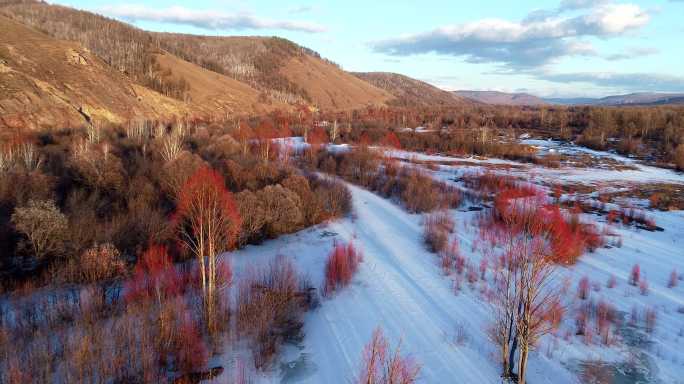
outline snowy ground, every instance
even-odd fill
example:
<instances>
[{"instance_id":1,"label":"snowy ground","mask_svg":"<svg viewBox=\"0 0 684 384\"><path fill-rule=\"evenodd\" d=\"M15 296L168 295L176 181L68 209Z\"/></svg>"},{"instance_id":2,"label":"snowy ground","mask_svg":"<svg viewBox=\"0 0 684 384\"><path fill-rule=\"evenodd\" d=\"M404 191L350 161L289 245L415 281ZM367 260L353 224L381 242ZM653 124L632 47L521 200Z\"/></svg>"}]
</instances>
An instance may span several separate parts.
<instances>
[{"instance_id":1,"label":"snowy ground","mask_svg":"<svg viewBox=\"0 0 684 384\"><path fill-rule=\"evenodd\" d=\"M656 182L680 184L684 185L684 174L667 169L644 165L630 158L607 152L596 151L582 147L549 140L528 140L524 143L536 146L540 155L553 151L567 155L579 155L586 154L599 159L604 158L616 163L634 168L622 170L616 169L603 169L576 167L546 168L538 165L494 158L480 158L468 157L464 158L421 154L411 152L395 150L387 153L392 157L400 159L414 159L425 162L433 162L443 164L444 169L453 169L470 171L497 168L502 169L502 166L508 166L505 171L512 175L551 183L558 182L585 183L595 185L610 183L651 183ZM449 167L449 162L460 165L457 167Z\"/></svg>"},{"instance_id":2,"label":"snowy ground","mask_svg":"<svg viewBox=\"0 0 684 384\"><path fill-rule=\"evenodd\" d=\"M490 309L479 293L479 282L470 287L466 284L457 296L454 292L452 279L441 272L436 257L425 249L422 240L422 216L409 214L394 203L357 187L351 186L355 213L350 217L236 252L232 256L236 277L249 263L260 264L279 254L290 256L318 287L322 281L325 260L334 240L353 240L364 251L364 261L352 285L331 298L322 300L322 305L306 315L303 343L287 346L271 369L260 375L260 383L349 383L359 366L362 350L376 327L380 326L394 344L402 340L402 350L422 364L420 383L501 383L496 351L486 335ZM623 247L603 248L584 256L577 265L559 270L558 279L569 279L568 311L559 332L544 337L530 359L529 383L578 383L588 381L582 372L593 367L608 377L603 383L684 383L684 312L684 282L673 288L666 287L672 270L684 273L684 211L649 213L665 231L654 232L618 227L611 228L622 237ZM633 343L634 335L646 335L639 327L619 332L619 341L610 348L597 343L587 344L574 333L574 309L578 304L576 283L586 275L595 286L591 293L591 300L606 300L627 316L635 309L641 315L648 308L658 311L656 331L643 343ZM555 170L524 164L527 169L514 169L523 174L532 168L540 175L534 180L579 181L584 182L632 179L639 182L662 180L684 183L684 175L639 165L635 171L565 169ZM462 252L474 263L478 263L479 255L470 249L476 234L471 225L475 212L453 210ZM647 296L626 282L630 271L636 263L650 284ZM433 176L449 181L463 169L461 158L457 166L442 165ZM412 157L444 163L455 159L393 152L394 157ZM605 286L612 275L618 282L611 290ZM468 159L476 168L483 160ZM592 216L600 225L603 218Z\"/></svg>"}]
</instances>

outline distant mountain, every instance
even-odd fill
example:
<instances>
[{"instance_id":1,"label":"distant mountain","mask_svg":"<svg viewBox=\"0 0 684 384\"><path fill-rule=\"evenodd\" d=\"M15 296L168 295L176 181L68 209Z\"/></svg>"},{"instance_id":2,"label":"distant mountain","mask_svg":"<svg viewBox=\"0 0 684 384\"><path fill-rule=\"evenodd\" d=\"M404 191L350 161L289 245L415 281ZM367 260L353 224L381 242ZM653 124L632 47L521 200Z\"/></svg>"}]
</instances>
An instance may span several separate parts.
<instances>
[{"instance_id":1,"label":"distant mountain","mask_svg":"<svg viewBox=\"0 0 684 384\"><path fill-rule=\"evenodd\" d=\"M460 90L453 92L455 95L473 100L481 103L497 105L514 105L518 106L527 105L545 105L550 103L538 97L524 93L509 93L494 91L476 91Z\"/></svg>"},{"instance_id":2,"label":"distant mountain","mask_svg":"<svg viewBox=\"0 0 684 384\"><path fill-rule=\"evenodd\" d=\"M375 86L386 91L395 98L389 104L401 106L453 106L471 103L473 102L470 100L447 91L440 89L425 82L414 79L400 74L383 72L366 72L364 73L352 73L357 77Z\"/></svg>"},{"instance_id":3,"label":"distant mountain","mask_svg":"<svg viewBox=\"0 0 684 384\"><path fill-rule=\"evenodd\" d=\"M605 97L598 100L597 105L640 105L663 104L669 104L671 99L681 99L684 95L684 94L647 93L632 93L632 94L612 96Z\"/></svg>"},{"instance_id":4,"label":"distant mountain","mask_svg":"<svg viewBox=\"0 0 684 384\"><path fill-rule=\"evenodd\" d=\"M551 104L572 105L586 105L609 106L640 105L655 105L678 104L684 104L684 94L664 93L632 93L632 94L608 96L603 98L546 98L544 100Z\"/></svg>"},{"instance_id":5,"label":"distant mountain","mask_svg":"<svg viewBox=\"0 0 684 384\"><path fill-rule=\"evenodd\" d=\"M593 105L599 100L595 98L583 98L544 98L542 99L550 104L563 105Z\"/></svg>"}]
</instances>

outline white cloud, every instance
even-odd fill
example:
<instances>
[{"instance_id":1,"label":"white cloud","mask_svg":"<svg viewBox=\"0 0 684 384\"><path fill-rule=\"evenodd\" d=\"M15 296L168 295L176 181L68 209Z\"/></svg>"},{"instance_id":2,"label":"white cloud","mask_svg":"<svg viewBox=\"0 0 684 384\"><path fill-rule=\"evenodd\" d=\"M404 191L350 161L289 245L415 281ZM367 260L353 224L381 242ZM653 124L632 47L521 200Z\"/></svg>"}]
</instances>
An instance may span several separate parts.
<instances>
[{"instance_id":1,"label":"white cloud","mask_svg":"<svg viewBox=\"0 0 684 384\"><path fill-rule=\"evenodd\" d=\"M312 5L298 5L300 6L295 6L291 7L288 9L288 13L293 14L299 14L311 12L315 9Z\"/></svg>"},{"instance_id":2,"label":"white cloud","mask_svg":"<svg viewBox=\"0 0 684 384\"><path fill-rule=\"evenodd\" d=\"M468 62L486 62L501 63L514 68L526 68L544 65L558 58L566 56L593 56L598 54L585 38L593 37L608 38L622 35L640 28L647 24L650 19L649 13L634 4L601 3L582 14L569 17L560 16L560 9L554 16L529 17L519 23L500 19L484 19L467 23L442 27L426 32L401 36L396 38L379 41L371 44L375 51L391 55L401 56L434 52L439 54L464 57ZM563 2L562 7L585 8L585 2L579 1Z\"/></svg>"},{"instance_id":3,"label":"white cloud","mask_svg":"<svg viewBox=\"0 0 684 384\"><path fill-rule=\"evenodd\" d=\"M591 8L600 5L608 4L610 0L562 0L558 8L559 11L577 10Z\"/></svg>"},{"instance_id":4,"label":"white cloud","mask_svg":"<svg viewBox=\"0 0 684 384\"><path fill-rule=\"evenodd\" d=\"M627 31L640 28L644 26L650 21L650 17L648 13L637 5L631 4L608 4L596 8L590 13L574 20L573 23L577 23L578 30L586 34L592 34L605 36L610 35L619 35Z\"/></svg>"},{"instance_id":5,"label":"white cloud","mask_svg":"<svg viewBox=\"0 0 684 384\"><path fill-rule=\"evenodd\" d=\"M642 57L654 55L660 53L659 49L648 47L631 47L623 52L609 55L605 56L606 60L614 61L625 60Z\"/></svg>"},{"instance_id":6,"label":"white cloud","mask_svg":"<svg viewBox=\"0 0 684 384\"><path fill-rule=\"evenodd\" d=\"M209 10L196 10L178 6L174 6L166 8L153 8L142 5L117 5L99 8L97 11L106 15L132 21L150 21L186 25L209 30L234 30L257 29L271 29L297 31L311 33L316 33L325 31L324 27L318 24L303 21L281 20L275 20L260 18L249 13L227 13Z\"/></svg>"}]
</instances>

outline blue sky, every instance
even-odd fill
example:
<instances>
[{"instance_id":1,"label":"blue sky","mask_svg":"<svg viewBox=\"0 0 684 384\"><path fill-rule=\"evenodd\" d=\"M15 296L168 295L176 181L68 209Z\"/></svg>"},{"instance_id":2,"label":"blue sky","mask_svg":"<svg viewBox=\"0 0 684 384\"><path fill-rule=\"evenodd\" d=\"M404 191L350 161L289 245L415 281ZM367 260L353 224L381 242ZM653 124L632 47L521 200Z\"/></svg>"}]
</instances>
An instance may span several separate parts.
<instances>
[{"instance_id":1,"label":"blue sky","mask_svg":"<svg viewBox=\"0 0 684 384\"><path fill-rule=\"evenodd\" d=\"M89 10L126 21L147 30L214 35L258 35L281 36L313 49L350 71L384 71L401 73L450 90L459 89L517 91L556 97L599 96L640 91L684 92L684 52L682 48L684 0L619 1L615 0L574 0L540 1L483 0L473 1L425 0L418 1L352 0L344 1L210 0L182 1L132 0L124 2L101 0L56 0L61 4Z\"/></svg>"}]
</instances>

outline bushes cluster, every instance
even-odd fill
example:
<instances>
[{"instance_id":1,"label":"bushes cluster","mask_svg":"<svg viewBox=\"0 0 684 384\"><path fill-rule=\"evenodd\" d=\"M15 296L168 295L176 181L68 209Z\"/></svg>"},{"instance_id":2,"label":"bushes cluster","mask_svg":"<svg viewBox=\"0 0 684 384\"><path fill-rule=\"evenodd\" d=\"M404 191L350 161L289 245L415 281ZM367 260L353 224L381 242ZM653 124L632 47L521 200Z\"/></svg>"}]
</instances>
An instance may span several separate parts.
<instances>
[{"instance_id":1,"label":"bushes cluster","mask_svg":"<svg viewBox=\"0 0 684 384\"><path fill-rule=\"evenodd\" d=\"M232 136L241 137L233 129L184 121L168 122L133 122L126 126L92 126L88 128L38 132L0 138L0 245L5 251L0 257L0 272L10 277L2 282L8 286L27 276L34 280L39 275L49 272L49 281L85 282L92 273L76 270L87 265L81 262L91 249L108 244L119 254L117 258L131 266L137 255L151 242L171 244L173 235L167 222L177 206L185 182L200 169L211 168L223 176L227 188L233 192L243 220L239 236L239 245L254 243L298 230L347 213L351 205L351 198L344 185L334 180L302 173L291 165L261 156L259 141L247 141L246 148ZM113 262L111 271L98 271L95 277L115 278L127 270Z\"/></svg>"},{"instance_id":2,"label":"bushes cluster","mask_svg":"<svg viewBox=\"0 0 684 384\"><path fill-rule=\"evenodd\" d=\"M620 325L620 319L618 312L614 306L602 300L597 302L593 301L585 302L578 307L575 315L576 335L583 337L585 343L589 344L594 341L594 336L599 337L602 344L609 345L613 343L616 337L615 333Z\"/></svg>"},{"instance_id":3,"label":"bushes cluster","mask_svg":"<svg viewBox=\"0 0 684 384\"><path fill-rule=\"evenodd\" d=\"M276 237L281 234L290 233L335 217L339 217L349 212L351 208L351 195L345 186L337 181L311 175L307 177L295 173L282 180L279 184L269 185L261 189L254 191L246 189L236 194L235 198L243 221L240 236L241 244L259 242L264 239Z\"/></svg>"},{"instance_id":4,"label":"bushes cluster","mask_svg":"<svg viewBox=\"0 0 684 384\"><path fill-rule=\"evenodd\" d=\"M335 244L333 249L328 256L325 268L325 280L323 289L323 293L326 297L332 295L335 291L348 285L357 271L359 265L363 260L363 255L352 242L345 244Z\"/></svg>"},{"instance_id":5,"label":"bushes cluster","mask_svg":"<svg viewBox=\"0 0 684 384\"><path fill-rule=\"evenodd\" d=\"M449 213L445 211L442 211L426 215L423 225L423 237L426 244L431 252L440 253L446 250L449 240L450 235L454 232L455 224Z\"/></svg>"},{"instance_id":6,"label":"bushes cluster","mask_svg":"<svg viewBox=\"0 0 684 384\"><path fill-rule=\"evenodd\" d=\"M493 209L481 216L481 234L487 240L495 243L499 240L498 231L510 231L531 236L543 236L548 244L548 253L555 262L562 264L573 264L587 250L592 251L599 247L604 245L605 240L594 224L581 223L578 211L563 212L558 205L549 205L545 196L538 190L531 186L504 189L495 195Z\"/></svg>"},{"instance_id":7,"label":"bushes cluster","mask_svg":"<svg viewBox=\"0 0 684 384\"><path fill-rule=\"evenodd\" d=\"M456 208L461 204L462 195L460 190L446 183L436 180L427 173L409 166L402 166L395 161L387 160L381 161L378 155L369 149L361 147L346 152L338 153L322 152L319 156L318 167L321 171L338 175L348 181L362 186L380 194L385 197L396 199L410 212L415 213L429 212L441 208Z\"/></svg>"},{"instance_id":8,"label":"bushes cluster","mask_svg":"<svg viewBox=\"0 0 684 384\"><path fill-rule=\"evenodd\" d=\"M205 369L209 355L209 341L202 327L203 322L192 309L199 297L196 289L186 284L178 284L188 279L161 279L160 275L186 275L189 271L176 270L172 263L154 267L136 267L136 283L126 284L123 290L125 300L120 299L121 288L115 286L107 288L100 285L92 285L79 288L41 291L25 297L9 301L0 315L0 381L9 383L80 382L140 382L151 383L162 382L176 376ZM155 264L145 255L145 264Z\"/></svg>"},{"instance_id":9,"label":"bushes cluster","mask_svg":"<svg viewBox=\"0 0 684 384\"><path fill-rule=\"evenodd\" d=\"M237 288L236 309L237 323L239 332L250 337L254 344L253 350L254 364L257 368L263 368L270 362L272 357L277 353L279 345L284 341L301 339L303 322L302 317L305 312L315 304L315 290L307 280L300 275L290 260L280 255L268 265L254 268L246 272L239 282Z\"/></svg>"},{"instance_id":10,"label":"bushes cluster","mask_svg":"<svg viewBox=\"0 0 684 384\"><path fill-rule=\"evenodd\" d=\"M191 252L178 244L178 231L191 224L177 220L196 191L188 188L199 178L234 196L234 206L242 220L234 221L237 240L240 246L292 232L348 212L352 201L346 186L336 180L303 173L288 163L275 161L273 156L263 157L260 142L250 142L244 147L230 135L240 136L230 128L180 121L168 123L140 122L121 127L96 127L40 132L13 137L0 137L0 244L5 252L0 257L0 282L10 304L0 306L0 382L159 382L179 377L209 377L215 373L206 366L220 336L228 332L230 310L228 292L232 279L230 265L217 258L210 281L217 289L217 302L210 312L198 310L206 300L201 283L200 270L187 260ZM234 313L240 331L255 341L255 365L261 368L285 338L300 337L301 314L313 303L313 291L287 261L281 261L240 281L240 299ZM216 247L227 247L214 238ZM225 249L212 249L217 255Z\"/></svg>"},{"instance_id":11,"label":"bushes cluster","mask_svg":"<svg viewBox=\"0 0 684 384\"><path fill-rule=\"evenodd\" d=\"M174 263L166 246L154 245L140 256L132 275L121 285L104 286L99 284L65 289L45 289L23 297L11 296L0 307L0 383L83 382L128 382L155 383L196 378L209 379L231 367L209 367L210 358L226 339L235 340L245 337L253 344L254 368L261 368L268 364L282 342L301 339L302 314L315 304L315 291L286 257L279 256L271 264L251 269L238 279L235 308L228 307L232 275L229 263L223 261L218 284L223 287L221 305L214 313L222 334L213 334L204 312L198 309L202 302L202 292L197 267L188 263ZM224 339L223 333L230 332L231 316L236 318L237 332ZM251 371L243 368L237 374L248 380Z\"/></svg>"}]
</instances>

